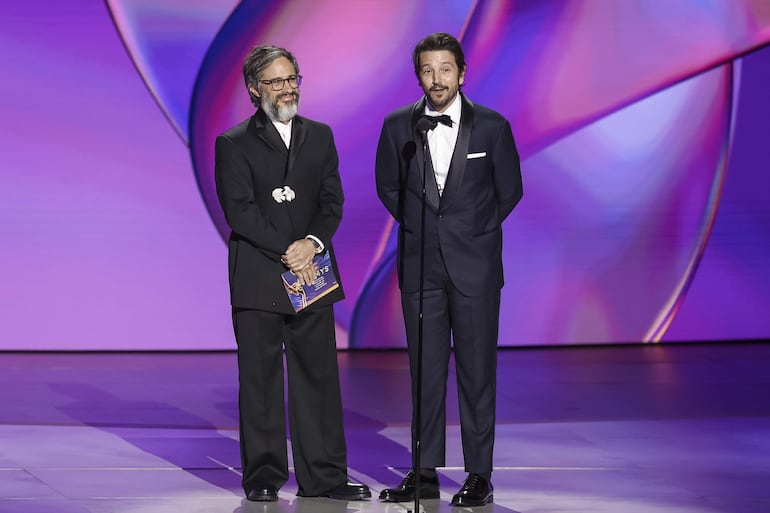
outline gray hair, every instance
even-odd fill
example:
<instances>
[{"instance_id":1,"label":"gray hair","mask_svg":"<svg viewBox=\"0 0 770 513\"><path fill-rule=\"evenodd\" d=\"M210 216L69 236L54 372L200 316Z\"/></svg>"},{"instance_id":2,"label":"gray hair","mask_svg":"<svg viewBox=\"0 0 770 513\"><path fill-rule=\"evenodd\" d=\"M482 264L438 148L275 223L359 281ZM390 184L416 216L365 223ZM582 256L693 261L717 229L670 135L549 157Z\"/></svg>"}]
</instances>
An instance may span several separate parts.
<instances>
[{"instance_id":1,"label":"gray hair","mask_svg":"<svg viewBox=\"0 0 770 513\"><path fill-rule=\"evenodd\" d=\"M260 107L260 100L251 91L252 87L257 90L259 89L259 82L262 78L264 71L274 61L279 58L284 57L289 60L295 69L295 73L299 74L299 67L296 59L293 54L286 49L270 45L258 45L253 48L244 60L243 71L244 80L251 100L255 107Z\"/></svg>"}]
</instances>

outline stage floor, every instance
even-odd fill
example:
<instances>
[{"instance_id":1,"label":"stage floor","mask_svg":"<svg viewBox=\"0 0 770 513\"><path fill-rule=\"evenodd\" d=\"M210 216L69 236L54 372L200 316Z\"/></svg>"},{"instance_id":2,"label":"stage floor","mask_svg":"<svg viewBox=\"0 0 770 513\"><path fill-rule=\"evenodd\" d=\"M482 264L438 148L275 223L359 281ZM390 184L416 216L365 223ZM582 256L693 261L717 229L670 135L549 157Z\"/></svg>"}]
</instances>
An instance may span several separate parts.
<instances>
[{"instance_id":1,"label":"stage floor","mask_svg":"<svg viewBox=\"0 0 770 513\"><path fill-rule=\"evenodd\" d=\"M500 350L497 431L494 475L495 504L472 510L484 512L554 513L770 513L770 343L667 345ZM292 479L281 491L278 503L250 503L241 497L239 468L236 359L234 353L56 354L0 353L0 513L274 513L407 512L414 504L385 504L375 500L352 502L295 498L296 486ZM409 466L409 384L405 352L340 352L341 376L351 479L369 484L375 497L383 487L395 485ZM451 373L448 397L448 467L440 470L442 499L422 502L425 512L469 511L448 505L464 478L457 413L456 390Z\"/></svg>"}]
</instances>

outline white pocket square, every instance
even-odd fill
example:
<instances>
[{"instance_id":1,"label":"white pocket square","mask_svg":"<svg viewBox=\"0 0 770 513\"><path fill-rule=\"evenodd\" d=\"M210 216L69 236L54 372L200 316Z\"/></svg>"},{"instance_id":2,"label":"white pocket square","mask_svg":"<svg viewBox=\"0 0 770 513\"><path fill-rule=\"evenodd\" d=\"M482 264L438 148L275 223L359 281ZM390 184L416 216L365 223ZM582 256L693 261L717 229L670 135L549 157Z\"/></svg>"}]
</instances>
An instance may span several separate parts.
<instances>
[{"instance_id":1,"label":"white pocket square","mask_svg":"<svg viewBox=\"0 0 770 513\"><path fill-rule=\"evenodd\" d=\"M467 159L473 159L486 157L486 152L480 152L478 153L471 153L467 154Z\"/></svg>"}]
</instances>

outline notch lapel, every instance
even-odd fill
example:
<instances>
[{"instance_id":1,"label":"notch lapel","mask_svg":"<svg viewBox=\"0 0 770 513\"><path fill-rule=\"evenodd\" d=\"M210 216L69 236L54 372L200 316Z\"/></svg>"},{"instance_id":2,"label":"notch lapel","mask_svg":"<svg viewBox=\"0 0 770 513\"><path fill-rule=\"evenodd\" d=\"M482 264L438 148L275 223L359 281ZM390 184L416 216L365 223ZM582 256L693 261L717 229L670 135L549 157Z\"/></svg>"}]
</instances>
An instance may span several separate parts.
<instances>
[{"instance_id":1,"label":"notch lapel","mask_svg":"<svg viewBox=\"0 0 770 513\"><path fill-rule=\"evenodd\" d=\"M445 211L448 207L460 188L466 167L469 144L472 133L472 128L474 116L473 104L460 92L462 105L460 124L457 139L453 153L444 189L439 202L439 212Z\"/></svg>"},{"instance_id":2,"label":"notch lapel","mask_svg":"<svg viewBox=\"0 0 770 513\"><path fill-rule=\"evenodd\" d=\"M296 157L299 153L307 135L307 129L304 124L304 120L299 116L295 115L292 122L292 133L289 151L287 171L288 175L296 160Z\"/></svg>"},{"instance_id":3,"label":"notch lapel","mask_svg":"<svg viewBox=\"0 0 770 513\"><path fill-rule=\"evenodd\" d=\"M423 170L425 159L425 151L423 145L423 137L416 129L417 121L425 113L425 96L414 105L412 111L411 125L412 131L412 135L416 145L416 150L415 154L418 171L420 175L420 184L424 175L427 181L424 185L426 193L426 201L434 210L438 210L439 204L439 194L431 159L427 159L428 168Z\"/></svg>"},{"instance_id":4,"label":"notch lapel","mask_svg":"<svg viewBox=\"0 0 770 513\"><path fill-rule=\"evenodd\" d=\"M278 153L286 163L288 156L288 151L276 128L273 125L264 112L260 108L254 116L254 125L256 129L256 135L272 149Z\"/></svg>"}]
</instances>

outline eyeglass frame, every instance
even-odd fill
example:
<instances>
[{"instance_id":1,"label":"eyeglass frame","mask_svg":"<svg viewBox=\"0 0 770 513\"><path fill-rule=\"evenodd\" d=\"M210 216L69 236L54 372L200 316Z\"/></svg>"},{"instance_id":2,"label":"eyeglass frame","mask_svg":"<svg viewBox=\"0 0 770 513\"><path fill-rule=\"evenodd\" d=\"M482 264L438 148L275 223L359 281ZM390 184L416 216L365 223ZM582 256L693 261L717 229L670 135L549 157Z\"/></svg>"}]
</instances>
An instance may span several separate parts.
<instances>
[{"instance_id":1,"label":"eyeglass frame","mask_svg":"<svg viewBox=\"0 0 770 513\"><path fill-rule=\"evenodd\" d=\"M286 78L277 78L269 80L259 80L258 82L265 85L269 85L272 91L281 91L287 82L291 88L295 89L299 88L302 82L303 76L298 74L296 75L292 75ZM296 81L296 86L292 85L292 81Z\"/></svg>"}]
</instances>

